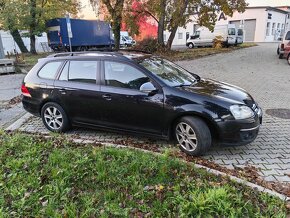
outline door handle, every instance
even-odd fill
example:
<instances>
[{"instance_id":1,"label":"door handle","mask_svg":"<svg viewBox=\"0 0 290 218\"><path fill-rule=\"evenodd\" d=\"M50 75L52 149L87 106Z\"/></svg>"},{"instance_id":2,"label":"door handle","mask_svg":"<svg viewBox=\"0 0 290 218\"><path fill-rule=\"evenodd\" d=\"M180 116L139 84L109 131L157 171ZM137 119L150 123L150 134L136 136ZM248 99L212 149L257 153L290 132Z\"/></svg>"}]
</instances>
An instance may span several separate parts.
<instances>
[{"instance_id":1,"label":"door handle","mask_svg":"<svg viewBox=\"0 0 290 218\"><path fill-rule=\"evenodd\" d=\"M63 95L67 94L66 93L66 89L60 89L59 92Z\"/></svg>"},{"instance_id":2,"label":"door handle","mask_svg":"<svg viewBox=\"0 0 290 218\"><path fill-rule=\"evenodd\" d=\"M103 98L108 101L112 100L111 99L111 95L107 94L103 94L105 95L102 95L102 99Z\"/></svg>"}]
</instances>

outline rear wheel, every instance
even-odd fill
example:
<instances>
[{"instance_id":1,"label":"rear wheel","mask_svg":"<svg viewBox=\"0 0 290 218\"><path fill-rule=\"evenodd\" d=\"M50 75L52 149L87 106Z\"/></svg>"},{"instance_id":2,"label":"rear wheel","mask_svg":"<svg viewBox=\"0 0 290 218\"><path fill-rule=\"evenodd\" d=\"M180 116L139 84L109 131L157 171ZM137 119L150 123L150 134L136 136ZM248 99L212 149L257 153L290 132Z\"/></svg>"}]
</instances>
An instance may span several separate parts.
<instances>
[{"instance_id":1,"label":"rear wheel","mask_svg":"<svg viewBox=\"0 0 290 218\"><path fill-rule=\"evenodd\" d=\"M189 43L188 46L188 48L193 49L191 48L195 48L194 47L193 43Z\"/></svg>"},{"instance_id":2,"label":"rear wheel","mask_svg":"<svg viewBox=\"0 0 290 218\"><path fill-rule=\"evenodd\" d=\"M284 55L283 57L283 54L279 54L279 59L283 59Z\"/></svg>"},{"instance_id":3,"label":"rear wheel","mask_svg":"<svg viewBox=\"0 0 290 218\"><path fill-rule=\"evenodd\" d=\"M210 131L206 123L201 119L197 117L191 117L187 116L180 119L177 124L175 128L175 133L176 139L181 150L190 155L195 156L200 155L207 151L210 147L212 143L212 139Z\"/></svg>"},{"instance_id":4,"label":"rear wheel","mask_svg":"<svg viewBox=\"0 0 290 218\"><path fill-rule=\"evenodd\" d=\"M69 120L65 112L62 107L58 104L53 102L48 102L50 103L46 103L42 108L41 113L42 120L44 124L49 131L56 132L64 132L69 129L70 125Z\"/></svg>"}]
</instances>

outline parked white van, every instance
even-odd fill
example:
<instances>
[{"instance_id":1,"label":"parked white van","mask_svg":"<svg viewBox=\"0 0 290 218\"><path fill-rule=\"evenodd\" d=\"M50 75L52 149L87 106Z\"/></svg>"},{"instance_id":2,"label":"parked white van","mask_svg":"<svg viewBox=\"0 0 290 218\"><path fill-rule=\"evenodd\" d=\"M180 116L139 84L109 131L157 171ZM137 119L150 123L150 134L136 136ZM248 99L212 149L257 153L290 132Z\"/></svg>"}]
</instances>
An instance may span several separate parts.
<instances>
[{"instance_id":1,"label":"parked white van","mask_svg":"<svg viewBox=\"0 0 290 218\"><path fill-rule=\"evenodd\" d=\"M129 37L129 33L126 31L120 31L120 45L122 46L129 47L135 45L136 43L130 35Z\"/></svg>"},{"instance_id":2,"label":"parked white van","mask_svg":"<svg viewBox=\"0 0 290 218\"><path fill-rule=\"evenodd\" d=\"M235 45L236 43L236 32L237 32L235 24L230 24L226 25L216 25L213 32L211 32L208 28L204 27L202 27L198 28L193 36L190 36L186 43L186 46L190 48L212 46L214 41L215 37L219 36L223 38L224 45Z\"/></svg>"}]
</instances>

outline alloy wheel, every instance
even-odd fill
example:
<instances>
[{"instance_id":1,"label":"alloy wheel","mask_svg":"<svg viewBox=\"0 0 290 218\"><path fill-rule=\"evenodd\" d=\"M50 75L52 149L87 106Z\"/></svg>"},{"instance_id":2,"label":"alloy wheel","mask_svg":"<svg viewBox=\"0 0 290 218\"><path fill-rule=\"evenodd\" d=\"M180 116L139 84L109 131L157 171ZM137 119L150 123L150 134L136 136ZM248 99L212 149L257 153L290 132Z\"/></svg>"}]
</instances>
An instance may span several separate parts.
<instances>
[{"instance_id":1,"label":"alloy wheel","mask_svg":"<svg viewBox=\"0 0 290 218\"><path fill-rule=\"evenodd\" d=\"M51 106L47 108L46 108L44 112L44 118L46 123L51 129L56 130L60 129L62 127L63 123L63 117L61 113L56 107Z\"/></svg>"},{"instance_id":2,"label":"alloy wheel","mask_svg":"<svg viewBox=\"0 0 290 218\"><path fill-rule=\"evenodd\" d=\"M196 134L192 127L186 123L182 122L178 124L176 128L176 137L179 144L182 148L189 152L194 151L197 147L198 142Z\"/></svg>"}]
</instances>

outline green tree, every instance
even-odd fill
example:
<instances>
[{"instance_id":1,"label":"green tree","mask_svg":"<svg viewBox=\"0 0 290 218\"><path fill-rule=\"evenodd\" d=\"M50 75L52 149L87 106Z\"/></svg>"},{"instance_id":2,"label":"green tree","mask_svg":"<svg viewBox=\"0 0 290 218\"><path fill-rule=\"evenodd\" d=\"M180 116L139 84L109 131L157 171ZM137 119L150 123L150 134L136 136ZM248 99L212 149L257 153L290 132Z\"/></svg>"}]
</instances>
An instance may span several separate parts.
<instances>
[{"instance_id":1,"label":"green tree","mask_svg":"<svg viewBox=\"0 0 290 218\"><path fill-rule=\"evenodd\" d=\"M28 30L28 36L30 37L30 41L31 45L30 50L31 53L36 53L35 42L37 34L38 35L46 30L45 24L47 20L59 17L63 17L66 13L70 13L75 16L77 14L81 7L79 0L0 0L6 5L4 8L4 13L2 13L0 17L4 27L9 30L14 30L12 29L20 30ZM13 12L13 22L9 22L9 18L11 15ZM12 7L15 11L10 11Z\"/></svg>"},{"instance_id":2,"label":"green tree","mask_svg":"<svg viewBox=\"0 0 290 218\"><path fill-rule=\"evenodd\" d=\"M18 9L17 4L11 4L11 2L3 0L1 0L0 3L0 17L1 27L2 29L10 31L11 34L14 40L17 44L19 48L22 53L28 53L28 50L24 44L18 29L19 29L19 23L17 19L16 18L16 14L18 13L22 13L19 11L19 7Z\"/></svg>"}]
</instances>

